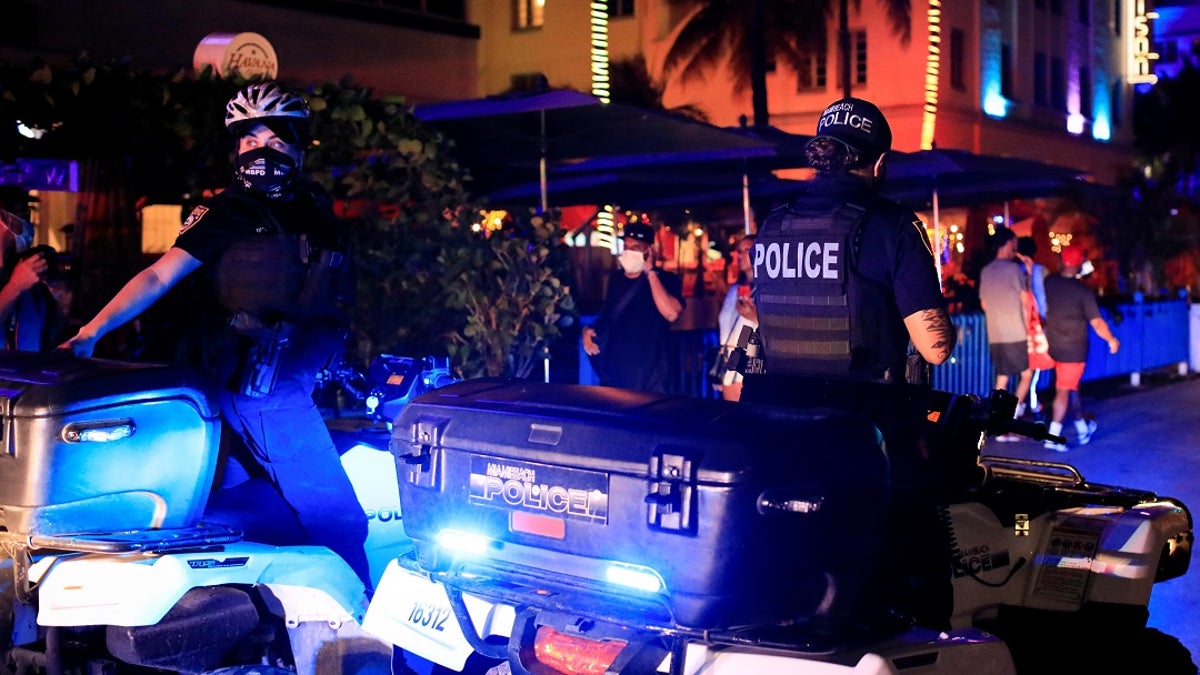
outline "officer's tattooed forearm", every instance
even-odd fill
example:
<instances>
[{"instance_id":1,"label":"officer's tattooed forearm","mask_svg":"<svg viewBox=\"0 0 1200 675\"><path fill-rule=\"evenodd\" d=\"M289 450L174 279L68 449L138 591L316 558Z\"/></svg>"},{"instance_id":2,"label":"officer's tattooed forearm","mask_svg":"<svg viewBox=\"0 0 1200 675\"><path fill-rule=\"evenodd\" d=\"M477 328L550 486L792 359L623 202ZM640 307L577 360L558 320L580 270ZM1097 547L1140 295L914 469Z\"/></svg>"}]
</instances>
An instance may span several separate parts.
<instances>
[{"instance_id":1,"label":"officer's tattooed forearm","mask_svg":"<svg viewBox=\"0 0 1200 675\"><path fill-rule=\"evenodd\" d=\"M948 359L957 341L957 332L947 313L941 309L930 309L922 312L921 320L926 325L928 333L934 337L933 348L943 361Z\"/></svg>"}]
</instances>

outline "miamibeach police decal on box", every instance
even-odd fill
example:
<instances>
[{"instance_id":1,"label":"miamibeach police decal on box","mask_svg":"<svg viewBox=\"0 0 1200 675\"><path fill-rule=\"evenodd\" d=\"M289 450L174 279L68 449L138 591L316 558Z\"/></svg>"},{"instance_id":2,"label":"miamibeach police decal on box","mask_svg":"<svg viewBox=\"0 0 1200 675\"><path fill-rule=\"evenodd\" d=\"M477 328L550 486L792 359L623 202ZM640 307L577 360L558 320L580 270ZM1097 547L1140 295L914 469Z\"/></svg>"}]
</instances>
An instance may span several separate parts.
<instances>
[{"instance_id":1,"label":"miamibeach police decal on box","mask_svg":"<svg viewBox=\"0 0 1200 675\"><path fill-rule=\"evenodd\" d=\"M470 485L469 500L470 504L494 507L599 524L607 524L608 502L608 477L605 473L560 467L472 454L470 468Z\"/></svg>"}]
</instances>

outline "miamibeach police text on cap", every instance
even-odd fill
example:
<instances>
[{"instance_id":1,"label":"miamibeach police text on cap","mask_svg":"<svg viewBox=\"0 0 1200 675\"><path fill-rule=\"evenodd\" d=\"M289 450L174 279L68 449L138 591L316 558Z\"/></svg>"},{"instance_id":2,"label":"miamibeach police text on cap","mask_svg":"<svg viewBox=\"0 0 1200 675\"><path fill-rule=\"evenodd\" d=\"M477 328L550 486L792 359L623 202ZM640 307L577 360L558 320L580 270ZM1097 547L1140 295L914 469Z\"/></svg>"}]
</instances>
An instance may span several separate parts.
<instances>
[{"instance_id":1,"label":"miamibeach police text on cap","mask_svg":"<svg viewBox=\"0 0 1200 675\"><path fill-rule=\"evenodd\" d=\"M824 111L818 127L818 134L830 126L848 126L861 131L866 134L871 135L874 121L871 117L853 113L854 102L844 101L832 105Z\"/></svg>"}]
</instances>

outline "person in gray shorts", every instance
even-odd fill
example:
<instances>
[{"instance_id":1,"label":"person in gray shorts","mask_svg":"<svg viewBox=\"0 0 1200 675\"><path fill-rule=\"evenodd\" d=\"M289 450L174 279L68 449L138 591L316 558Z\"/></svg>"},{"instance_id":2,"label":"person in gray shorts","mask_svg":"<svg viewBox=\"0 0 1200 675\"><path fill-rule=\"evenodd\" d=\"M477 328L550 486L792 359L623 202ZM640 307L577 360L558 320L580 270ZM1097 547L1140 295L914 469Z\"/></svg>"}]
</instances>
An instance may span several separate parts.
<instances>
[{"instance_id":1,"label":"person in gray shorts","mask_svg":"<svg viewBox=\"0 0 1200 675\"><path fill-rule=\"evenodd\" d=\"M991 242L996 248L996 257L981 270L979 285L980 302L985 314L990 357L996 374L995 388L1007 390L1012 373L1019 374L1014 394L1018 399L1016 416L1021 417L1024 413L1032 376L1029 364L1026 320L1028 309L1023 292L1029 288L1024 266L1016 259L1017 237L1011 230L1005 227L998 227ZM1000 441L1017 440L1018 436L1008 434L995 438Z\"/></svg>"}]
</instances>

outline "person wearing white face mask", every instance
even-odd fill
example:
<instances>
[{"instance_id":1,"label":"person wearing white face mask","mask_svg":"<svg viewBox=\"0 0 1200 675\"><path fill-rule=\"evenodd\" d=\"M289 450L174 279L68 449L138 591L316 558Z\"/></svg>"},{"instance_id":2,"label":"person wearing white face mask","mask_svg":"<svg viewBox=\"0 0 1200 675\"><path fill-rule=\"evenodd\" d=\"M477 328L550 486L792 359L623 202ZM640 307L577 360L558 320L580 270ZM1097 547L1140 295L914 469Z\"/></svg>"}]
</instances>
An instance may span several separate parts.
<instances>
[{"instance_id":1,"label":"person wearing white face mask","mask_svg":"<svg viewBox=\"0 0 1200 675\"><path fill-rule=\"evenodd\" d=\"M657 269L654 230L645 224L632 223L625 226L622 236L625 248L618 257L618 266L609 278L603 309L594 324L582 329L582 345L600 379L601 385L666 393L669 381L670 326L678 317L683 307L682 282L676 274Z\"/></svg>"}]
</instances>

